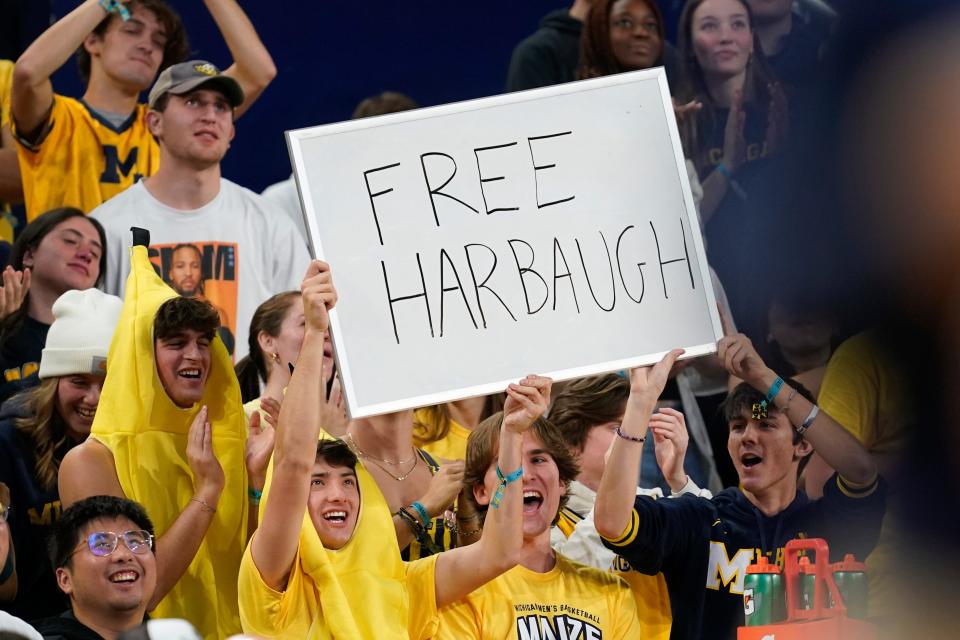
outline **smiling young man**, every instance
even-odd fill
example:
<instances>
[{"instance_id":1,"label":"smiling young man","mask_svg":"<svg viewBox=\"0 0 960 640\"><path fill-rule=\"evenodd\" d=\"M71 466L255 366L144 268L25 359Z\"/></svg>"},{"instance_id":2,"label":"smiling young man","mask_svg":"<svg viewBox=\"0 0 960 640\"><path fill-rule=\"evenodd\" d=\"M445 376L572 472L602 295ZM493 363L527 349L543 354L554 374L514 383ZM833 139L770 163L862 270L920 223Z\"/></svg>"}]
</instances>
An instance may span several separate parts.
<instances>
[{"instance_id":1,"label":"smiling young man","mask_svg":"<svg viewBox=\"0 0 960 640\"><path fill-rule=\"evenodd\" d=\"M26 205L29 220L54 207L74 206L88 212L146 176L156 173L161 158L145 121L146 105L137 103L140 93L150 87L160 70L186 59L189 49L181 20L163 0L86 0L42 34L22 55L14 68L13 115ZM235 60L226 73L240 84L246 98L237 113L250 106L277 73L271 58L236 0L203 0ZM80 101L53 93L50 77L76 52L86 89Z\"/></svg>"},{"instance_id":2,"label":"smiling young man","mask_svg":"<svg viewBox=\"0 0 960 640\"><path fill-rule=\"evenodd\" d=\"M248 496L262 489L273 428L259 429L258 416L247 427L233 366L217 334L218 314L207 302L178 296L161 281L147 255L148 238L141 237L132 252L133 271L127 285L127 296L110 351L111 359L90 438L64 456L59 475L60 496L64 507L91 495L110 495L135 499L148 509L157 526L157 586L150 605L155 617L180 617L190 620L207 639L227 637L240 630L237 602L237 570L248 535Z\"/></svg>"},{"instance_id":3,"label":"smiling young man","mask_svg":"<svg viewBox=\"0 0 960 640\"><path fill-rule=\"evenodd\" d=\"M759 557L781 564L784 543L799 537L822 537L827 539L834 562L850 552L862 561L876 544L885 507L885 489L870 455L855 439L813 403L810 394L800 386L784 381L765 365L745 335L725 336L718 344L718 353L730 374L746 381L732 391L724 407L729 427L728 450L740 479L740 487L727 489L710 500L686 496L670 500L654 500L634 493L647 426L657 424L652 411L680 351L672 351L654 367L633 370L627 408L605 469L617 472L604 473L596 496L595 525L608 546L637 571L665 574L673 611L672 639L735 638L737 627L743 624L745 569ZM809 500L797 487L799 470L814 449L839 472L827 483L822 500Z\"/></svg>"},{"instance_id":4,"label":"smiling young man","mask_svg":"<svg viewBox=\"0 0 960 640\"><path fill-rule=\"evenodd\" d=\"M94 496L78 502L64 512L55 530L51 545L58 586L70 599L71 609L58 617L48 618L33 624L44 637L57 640L116 640L122 632L136 627L142 623L157 583L157 567L153 549L153 526L144 508L135 502L112 496Z\"/></svg>"},{"instance_id":5,"label":"smiling young man","mask_svg":"<svg viewBox=\"0 0 960 640\"><path fill-rule=\"evenodd\" d=\"M328 264L318 260L311 263L301 286L306 326L301 350L281 409L272 472L263 498L261 527L253 534L240 569L240 608L244 631L270 638L434 638L438 622L437 609L460 598L515 564L521 537L521 486L514 476L521 467L520 447L524 434L548 406L550 379L530 375L508 388L498 462L513 479L501 483L498 506L477 543L406 563L402 562L389 508L375 481L343 441L318 440L326 416L318 399L325 397L324 348L329 316L338 298ZM423 506L416 503L399 511L422 524Z\"/></svg>"},{"instance_id":6,"label":"smiling young man","mask_svg":"<svg viewBox=\"0 0 960 640\"><path fill-rule=\"evenodd\" d=\"M309 262L305 238L298 234L292 221L265 199L221 177L220 164L234 136L235 109L242 104L244 94L240 84L208 62L196 60L166 68L151 91L146 122L160 145L161 167L154 176L145 179L96 209L91 215L103 224L108 238L108 264L104 288L121 296L129 267L125 257L130 243L129 227L134 226L149 228L152 234L151 254L165 278L175 277L174 260L184 245L192 245L199 251L203 296L219 310L235 340L235 359L244 357L248 349L249 323L258 305L277 292L296 288L303 265Z\"/></svg>"},{"instance_id":7,"label":"smiling young man","mask_svg":"<svg viewBox=\"0 0 960 640\"><path fill-rule=\"evenodd\" d=\"M441 622L437 637L461 640L465 638L491 638L521 640L536 638L563 638L567 640L630 639L640 637L640 622L634 598L628 585L614 574L569 560L551 548L551 530L567 500L567 489L580 471L556 426L539 417L524 435L522 444L523 544L518 565L461 600L441 610ZM482 521L496 510L489 508L500 484L494 461L498 451L498 439L501 435L501 414L495 414L481 423L470 435L467 447L465 482L468 489L464 494Z\"/></svg>"}]
</instances>

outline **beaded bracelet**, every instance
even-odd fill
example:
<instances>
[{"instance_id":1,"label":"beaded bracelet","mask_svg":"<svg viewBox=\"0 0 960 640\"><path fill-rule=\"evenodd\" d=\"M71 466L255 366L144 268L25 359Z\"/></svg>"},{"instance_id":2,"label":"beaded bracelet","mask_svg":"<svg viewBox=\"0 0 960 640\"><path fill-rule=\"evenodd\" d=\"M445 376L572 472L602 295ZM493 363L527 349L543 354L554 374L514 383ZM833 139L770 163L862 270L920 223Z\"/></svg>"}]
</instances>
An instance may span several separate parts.
<instances>
[{"instance_id":1,"label":"beaded bracelet","mask_svg":"<svg viewBox=\"0 0 960 640\"><path fill-rule=\"evenodd\" d=\"M515 471L506 476L503 475L498 464L496 467L496 474L500 482L491 501L491 505L494 509L498 509L500 504L502 501L504 491L507 485L517 480L523 476L523 467L522 465Z\"/></svg>"},{"instance_id":2,"label":"beaded bracelet","mask_svg":"<svg viewBox=\"0 0 960 640\"><path fill-rule=\"evenodd\" d=\"M630 436L622 432L620 424L616 426L615 432L617 436L623 439L633 442L642 443L645 441L645 437Z\"/></svg>"},{"instance_id":3,"label":"beaded bracelet","mask_svg":"<svg viewBox=\"0 0 960 640\"><path fill-rule=\"evenodd\" d=\"M118 0L99 0L100 6L108 13L116 13L120 15L121 19L125 22L131 18L131 13L128 7Z\"/></svg>"}]
</instances>

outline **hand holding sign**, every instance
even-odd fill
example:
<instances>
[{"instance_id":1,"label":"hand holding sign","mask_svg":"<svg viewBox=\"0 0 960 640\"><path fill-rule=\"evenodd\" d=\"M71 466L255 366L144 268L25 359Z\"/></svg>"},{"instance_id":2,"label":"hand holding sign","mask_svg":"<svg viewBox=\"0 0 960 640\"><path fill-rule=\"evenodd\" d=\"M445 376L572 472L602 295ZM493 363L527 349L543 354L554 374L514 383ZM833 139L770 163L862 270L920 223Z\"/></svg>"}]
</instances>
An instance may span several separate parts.
<instances>
[{"instance_id":1,"label":"hand holding sign","mask_svg":"<svg viewBox=\"0 0 960 640\"><path fill-rule=\"evenodd\" d=\"M307 270L301 288L304 305L304 313L307 331L316 331L323 335L329 327L329 310L335 306L337 299L337 293L333 283L330 265L321 260L313 260Z\"/></svg>"}]
</instances>

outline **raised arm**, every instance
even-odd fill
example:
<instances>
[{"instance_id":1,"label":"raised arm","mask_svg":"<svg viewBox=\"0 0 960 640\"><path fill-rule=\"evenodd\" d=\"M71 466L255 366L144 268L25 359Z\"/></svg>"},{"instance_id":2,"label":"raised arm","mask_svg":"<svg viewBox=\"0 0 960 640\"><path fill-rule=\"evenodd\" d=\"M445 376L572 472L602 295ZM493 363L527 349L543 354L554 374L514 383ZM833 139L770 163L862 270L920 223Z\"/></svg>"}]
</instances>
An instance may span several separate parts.
<instances>
[{"instance_id":1,"label":"raised arm","mask_svg":"<svg viewBox=\"0 0 960 640\"><path fill-rule=\"evenodd\" d=\"M277 70L269 53L259 37L252 23L235 0L203 0L218 27L233 57L233 64L223 72L234 78L240 85L244 93L244 101L235 111L237 118L246 111L276 76Z\"/></svg>"},{"instance_id":2,"label":"raised arm","mask_svg":"<svg viewBox=\"0 0 960 640\"><path fill-rule=\"evenodd\" d=\"M93 30L108 14L97 0L87 0L75 9L52 25L31 44L16 62L13 77L12 113L19 134L32 133L42 125L53 103L53 90L50 78L59 68L65 64Z\"/></svg>"},{"instance_id":3,"label":"raised arm","mask_svg":"<svg viewBox=\"0 0 960 640\"><path fill-rule=\"evenodd\" d=\"M610 539L616 538L627 528L635 498L643 444L656 403L666 383L671 369L682 351L674 350L666 354L660 362L653 366L633 369L630 373L631 388L618 436L614 438L597 493L594 512L594 523L600 536Z\"/></svg>"},{"instance_id":4,"label":"raised arm","mask_svg":"<svg viewBox=\"0 0 960 640\"><path fill-rule=\"evenodd\" d=\"M876 479L877 467L872 457L859 441L825 412L818 410L803 436L826 463L851 483L857 485L867 485ZM731 374L740 378L762 393L767 394L779 376L762 361L748 337L742 334L722 338L718 344L718 354L724 361L726 367ZM789 385L784 384L772 400L795 428L800 426L814 415L814 404L799 395L795 395L792 400Z\"/></svg>"},{"instance_id":5,"label":"raised arm","mask_svg":"<svg viewBox=\"0 0 960 640\"><path fill-rule=\"evenodd\" d=\"M522 501L523 483L521 477L505 486L499 506L491 505L488 509L480 540L476 543L440 554L437 560L435 590L438 609L461 599L477 588L516 565L523 545ZM549 403L552 379L533 375L508 386L500 434L497 464L503 475L508 476L524 465L522 454L523 435L546 410Z\"/></svg>"},{"instance_id":6,"label":"raised arm","mask_svg":"<svg viewBox=\"0 0 960 640\"><path fill-rule=\"evenodd\" d=\"M281 408L277 430L270 492L266 500L263 519L251 542L252 558L265 584L277 590L284 589L297 552L301 525L309 497L311 472L315 461L317 444L321 427L321 405L316 399L324 397L323 351L324 335L329 323L328 310L333 308L337 297L328 263L316 260L310 264L301 288L304 305L305 333L296 368L291 377Z\"/></svg>"},{"instance_id":7,"label":"raised arm","mask_svg":"<svg viewBox=\"0 0 960 640\"><path fill-rule=\"evenodd\" d=\"M179 580L194 558L213 519L225 482L223 470L213 452L211 426L207 419L207 410L205 406L198 413L188 431L187 460L193 475L195 494L183 507L181 513L171 525L157 540L155 551L157 563L157 586L148 606L151 611ZM89 439L73 449L64 457L60 468L58 482L62 505L65 509L78 500L95 495L110 495L127 498L117 478L112 452L99 442Z\"/></svg>"}]
</instances>

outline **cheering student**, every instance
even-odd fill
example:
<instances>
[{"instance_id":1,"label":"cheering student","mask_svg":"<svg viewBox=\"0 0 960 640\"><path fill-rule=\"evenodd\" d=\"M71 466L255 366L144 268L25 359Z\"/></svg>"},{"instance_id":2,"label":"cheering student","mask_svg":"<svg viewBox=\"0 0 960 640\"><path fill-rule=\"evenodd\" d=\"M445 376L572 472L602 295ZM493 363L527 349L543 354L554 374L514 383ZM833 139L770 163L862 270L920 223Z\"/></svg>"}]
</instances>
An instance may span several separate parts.
<instances>
[{"instance_id":1,"label":"cheering student","mask_svg":"<svg viewBox=\"0 0 960 640\"><path fill-rule=\"evenodd\" d=\"M48 29L19 57L14 70L12 116L17 138L27 215L30 220L52 207L73 206L87 212L159 169L160 152L146 122L146 106L137 102L141 93L151 86L160 70L185 60L190 50L180 17L162 0L87 0ZM246 97L237 114L248 108L277 74L271 58L236 0L203 0L235 60L226 73L240 84ZM81 101L54 93L50 78L76 52L86 88Z\"/></svg>"},{"instance_id":2,"label":"cheering student","mask_svg":"<svg viewBox=\"0 0 960 640\"><path fill-rule=\"evenodd\" d=\"M53 306L54 317L41 358L38 385L11 398L0 410L0 481L9 487L10 499L6 504L15 504L8 520L17 562L19 586L16 600L6 608L16 615L28 620L61 613L65 605L56 583L45 542L61 513L57 483L60 464L67 452L85 440L89 435L106 372L108 350L122 307L122 300L92 288L83 291L73 290L64 293Z\"/></svg>"},{"instance_id":3,"label":"cheering student","mask_svg":"<svg viewBox=\"0 0 960 640\"><path fill-rule=\"evenodd\" d=\"M627 407L596 496L595 526L607 545L638 571L665 574L674 615L671 639L736 638L736 628L744 623L743 594L747 566L761 556L781 565L784 544L797 537L825 537L833 559L840 560L849 552L862 561L876 545L884 512L886 491L871 457L859 442L813 403L812 397L802 386L785 381L765 365L746 336L739 334L720 339L717 352L730 374L745 381L732 390L724 408L729 427L728 450L739 475L739 487L724 490L710 500L687 497L658 501L636 494L636 479L646 431L661 432L665 417L652 412L670 369L682 351L671 351L655 367L633 369ZM814 449L838 472L829 480L821 500L809 500L797 487L799 472Z\"/></svg>"},{"instance_id":4,"label":"cheering student","mask_svg":"<svg viewBox=\"0 0 960 640\"><path fill-rule=\"evenodd\" d=\"M437 608L459 599L515 564L521 538L521 446L525 433L547 407L550 379L531 376L509 387L497 462L490 465L507 470L496 491L498 505L477 544L403 564L392 531L390 510L371 477L343 441L320 440L323 405L316 400L326 394L323 355L329 312L338 299L328 264L314 260L301 286L306 327L301 351L281 409L273 467L262 505L262 523L247 548L240 570L240 612L245 631L270 638L434 638L437 624ZM422 524L422 505L416 502L397 510L403 517Z\"/></svg>"},{"instance_id":5,"label":"cheering student","mask_svg":"<svg viewBox=\"0 0 960 640\"><path fill-rule=\"evenodd\" d=\"M148 509L157 527L157 587L149 604L154 617L178 617L190 620L207 639L227 637L240 629L237 605L237 570L252 522L248 522L248 502L258 502L273 441L273 427L260 430L258 413L247 427L231 360L216 332L220 318L210 303L178 296L158 277L147 255L148 238L139 237L131 255L133 264L121 317L110 350L111 362L89 439L66 454L60 467L59 490L64 507L93 494L135 499Z\"/></svg>"},{"instance_id":6,"label":"cheering student","mask_svg":"<svg viewBox=\"0 0 960 640\"><path fill-rule=\"evenodd\" d=\"M486 528L485 518L497 513L496 505L499 488L504 481L523 482L523 542L518 565L457 602L441 610L441 622L437 637L461 640L465 638L607 638L615 640L640 637L641 629L637 608L629 586L614 574L569 560L551 548L551 530L568 498L567 489L579 472L577 462L566 446L557 428L545 419L539 417L523 436L522 452L523 466L516 474L506 474L502 466L495 465L499 439L504 438L500 415L496 414L483 422L472 432L468 443L464 495L477 515L478 525Z\"/></svg>"}]
</instances>

